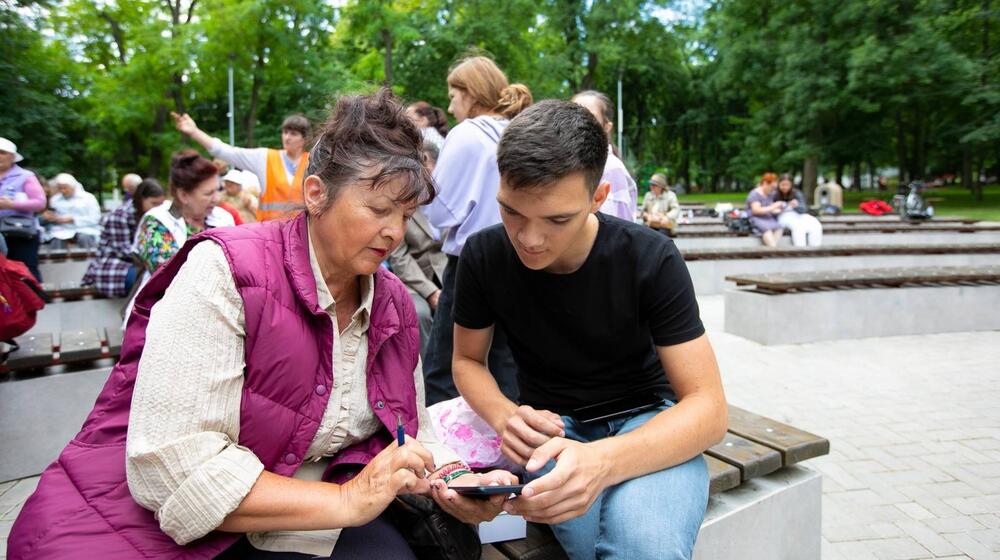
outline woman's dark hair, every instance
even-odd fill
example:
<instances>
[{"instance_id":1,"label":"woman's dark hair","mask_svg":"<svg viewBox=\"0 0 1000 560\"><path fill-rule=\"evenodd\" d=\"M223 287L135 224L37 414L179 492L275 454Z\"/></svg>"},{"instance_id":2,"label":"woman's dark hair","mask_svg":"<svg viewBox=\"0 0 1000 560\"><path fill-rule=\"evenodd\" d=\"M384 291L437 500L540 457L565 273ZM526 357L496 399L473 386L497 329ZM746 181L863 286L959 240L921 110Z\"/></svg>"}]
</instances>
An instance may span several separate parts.
<instances>
[{"instance_id":1,"label":"woman's dark hair","mask_svg":"<svg viewBox=\"0 0 1000 560\"><path fill-rule=\"evenodd\" d=\"M449 128L446 114L441 108L435 107L424 101L419 101L410 105L416 114L427 119L428 125L436 130L443 137L447 135Z\"/></svg>"},{"instance_id":2,"label":"woman's dark hair","mask_svg":"<svg viewBox=\"0 0 1000 560\"><path fill-rule=\"evenodd\" d=\"M132 203L136 213L137 218L143 215L142 204L145 199L165 196L165 191L161 184L156 179L150 178L146 178L139 183L133 194Z\"/></svg>"},{"instance_id":3,"label":"woman's dark hair","mask_svg":"<svg viewBox=\"0 0 1000 560\"><path fill-rule=\"evenodd\" d=\"M595 117L586 108L574 103L558 100L544 100L528 108L512 120L501 137L497 150L497 163L500 174L507 186L513 189L544 187L575 173L582 173L591 195L597 189L608 155L606 135Z\"/></svg>"},{"instance_id":4,"label":"woman's dark hair","mask_svg":"<svg viewBox=\"0 0 1000 560\"><path fill-rule=\"evenodd\" d=\"M180 191L190 192L207 179L218 175L218 169L212 161L200 155L197 151L189 149L177 152L172 157L169 179L169 185L172 192Z\"/></svg>"},{"instance_id":5,"label":"woman's dark hair","mask_svg":"<svg viewBox=\"0 0 1000 560\"><path fill-rule=\"evenodd\" d=\"M778 200L788 202L795 199L796 188L795 183L791 175L787 173L784 173L778 179L778 187L775 193L775 199ZM780 184L784 181L788 181L791 183L792 187L787 194L783 193L780 188Z\"/></svg>"},{"instance_id":6,"label":"woman's dark hair","mask_svg":"<svg viewBox=\"0 0 1000 560\"><path fill-rule=\"evenodd\" d=\"M423 165L422 134L406 115L403 107L388 88L380 88L376 93L366 96L344 96L339 98L310 153L308 175L317 175L326 186L326 200L319 213L326 211L335 200L341 189L360 182L373 189L378 189L393 181L401 180L404 187L396 202L405 203L416 201L422 204L428 203L436 196L431 177Z\"/></svg>"},{"instance_id":7,"label":"woman's dark hair","mask_svg":"<svg viewBox=\"0 0 1000 560\"><path fill-rule=\"evenodd\" d=\"M300 114L294 114L285 118L282 124L281 129L282 131L289 130L297 132L305 139L308 140L311 128L311 123L306 117Z\"/></svg>"}]
</instances>

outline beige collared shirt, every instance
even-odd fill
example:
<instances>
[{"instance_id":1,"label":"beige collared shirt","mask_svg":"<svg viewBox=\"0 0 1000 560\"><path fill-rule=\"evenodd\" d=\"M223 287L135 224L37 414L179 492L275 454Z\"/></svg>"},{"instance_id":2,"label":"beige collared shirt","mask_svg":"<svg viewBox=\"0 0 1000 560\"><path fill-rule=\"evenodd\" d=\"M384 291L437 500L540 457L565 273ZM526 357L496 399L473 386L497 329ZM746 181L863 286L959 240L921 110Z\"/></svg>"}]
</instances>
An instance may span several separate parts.
<instances>
[{"instance_id":1,"label":"beige collared shirt","mask_svg":"<svg viewBox=\"0 0 1000 560\"><path fill-rule=\"evenodd\" d=\"M154 511L163 531L179 543L186 544L217 528L247 495L264 467L250 450L238 444L243 380L245 323L243 305L224 254L217 244L205 241L193 249L160 302L153 306L147 332L147 343L140 360L132 404L126 451L128 485L136 502ZM366 381L367 338L373 294L373 276L361 277L361 305L343 330L337 325L336 304L326 285L310 241L310 260L317 287L318 301L330 316L335 328L333 346L334 379L328 406L302 466L293 477L319 481L330 457L343 448L372 436L380 427L368 401ZM286 531L248 534L249 540L257 549L323 555L332 554L340 529L317 531ZM414 372L419 412L418 440L431 452L439 466L459 459L455 453L437 442L425 406L422 368L419 362Z\"/></svg>"}]
</instances>

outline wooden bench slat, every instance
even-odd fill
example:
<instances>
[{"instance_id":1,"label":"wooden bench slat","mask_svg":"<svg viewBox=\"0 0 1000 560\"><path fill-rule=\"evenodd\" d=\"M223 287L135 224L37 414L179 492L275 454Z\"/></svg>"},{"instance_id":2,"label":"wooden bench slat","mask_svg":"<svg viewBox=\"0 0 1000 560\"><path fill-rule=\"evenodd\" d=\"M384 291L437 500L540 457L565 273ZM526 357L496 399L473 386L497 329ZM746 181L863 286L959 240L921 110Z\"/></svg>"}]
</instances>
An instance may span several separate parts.
<instances>
[{"instance_id":1,"label":"wooden bench slat","mask_svg":"<svg viewBox=\"0 0 1000 560\"><path fill-rule=\"evenodd\" d=\"M763 417L734 406L729 405L729 431L744 438L776 450L781 454L783 465L788 466L815 457L828 454L830 447L829 440L769 418Z\"/></svg>"},{"instance_id":2,"label":"wooden bench slat","mask_svg":"<svg viewBox=\"0 0 1000 560\"><path fill-rule=\"evenodd\" d=\"M707 454L739 469L742 481L771 473L783 467L781 455L778 451L731 433L727 433L723 441L707 450Z\"/></svg>"},{"instance_id":3,"label":"wooden bench slat","mask_svg":"<svg viewBox=\"0 0 1000 560\"><path fill-rule=\"evenodd\" d=\"M25 335L15 338L15 342L19 345L20 349L9 356L5 364L8 369L13 370L41 367L51 364L53 360L53 339L52 334L40 334Z\"/></svg>"},{"instance_id":4,"label":"wooden bench slat","mask_svg":"<svg viewBox=\"0 0 1000 560\"><path fill-rule=\"evenodd\" d=\"M120 353L124 334L121 328L110 327L105 329L106 334L105 338L108 344L109 354L112 356L117 357Z\"/></svg>"},{"instance_id":5,"label":"wooden bench slat","mask_svg":"<svg viewBox=\"0 0 1000 560\"><path fill-rule=\"evenodd\" d=\"M96 329L88 329L84 330L66 331L61 333L59 360L62 362L70 362L101 358L103 354L101 338Z\"/></svg>"},{"instance_id":6,"label":"wooden bench slat","mask_svg":"<svg viewBox=\"0 0 1000 560\"><path fill-rule=\"evenodd\" d=\"M714 494L721 493L739 486L741 482L741 477L740 470L736 467L709 455L703 455L707 465L710 479L709 493Z\"/></svg>"}]
</instances>

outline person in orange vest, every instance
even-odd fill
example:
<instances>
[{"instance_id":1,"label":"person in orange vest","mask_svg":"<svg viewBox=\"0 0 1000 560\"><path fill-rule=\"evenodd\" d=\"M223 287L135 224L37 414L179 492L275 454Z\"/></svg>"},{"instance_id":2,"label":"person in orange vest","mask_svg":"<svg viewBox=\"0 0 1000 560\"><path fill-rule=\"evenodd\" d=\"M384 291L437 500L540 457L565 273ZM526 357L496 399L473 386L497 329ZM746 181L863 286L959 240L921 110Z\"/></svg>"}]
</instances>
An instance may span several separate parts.
<instances>
[{"instance_id":1,"label":"person in orange vest","mask_svg":"<svg viewBox=\"0 0 1000 560\"><path fill-rule=\"evenodd\" d=\"M310 123L304 115L294 114L286 118L282 124L282 149L260 148L243 148L231 146L199 129L193 119L187 114L180 115L172 112L176 128L206 149L212 156L226 161L234 166L254 174L258 179L262 190L256 215L258 221L287 217L302 207L302 186L308 165L309 153L305 147L310 131Z\"/></svg>"}]
</instances>

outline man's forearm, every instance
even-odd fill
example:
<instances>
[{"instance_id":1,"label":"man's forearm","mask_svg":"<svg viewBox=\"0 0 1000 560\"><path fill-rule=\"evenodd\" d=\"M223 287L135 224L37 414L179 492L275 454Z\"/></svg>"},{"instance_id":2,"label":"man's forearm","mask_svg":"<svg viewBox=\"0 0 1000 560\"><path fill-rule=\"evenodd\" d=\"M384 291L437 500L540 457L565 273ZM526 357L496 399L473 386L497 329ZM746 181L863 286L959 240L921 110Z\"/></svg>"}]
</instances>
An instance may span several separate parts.
<instances>
[{"instance_id":1,"label":"man's forearm","mask_svg":"<svg viewBox=\"0 0 1000 560\"><path fill-rule=\"evenodd\" d=\"M453 375L456 386L462 396L474 411L488 423L497 433L501 433L507 420L517 410L517 405L505 397L500 390L494 378L485 366L480 362L466 358L455 358L453 365Z\"/></svg>"},{"instance_id":2,"label":"man's forearm","mask_svg":"<svg viewBox=\"0 0 1000 560\"><path fill-rule=\"evenodd\" d=\"M695 456L722 439L727 427L727 409L724 400L720 401L707 395L689 395L670 408L660 413L639 428L631 432L597 441L591 444L605 455L611 467L608 472L608 484L612 485L677 465Z\"/></svg>"}]
</instances>

